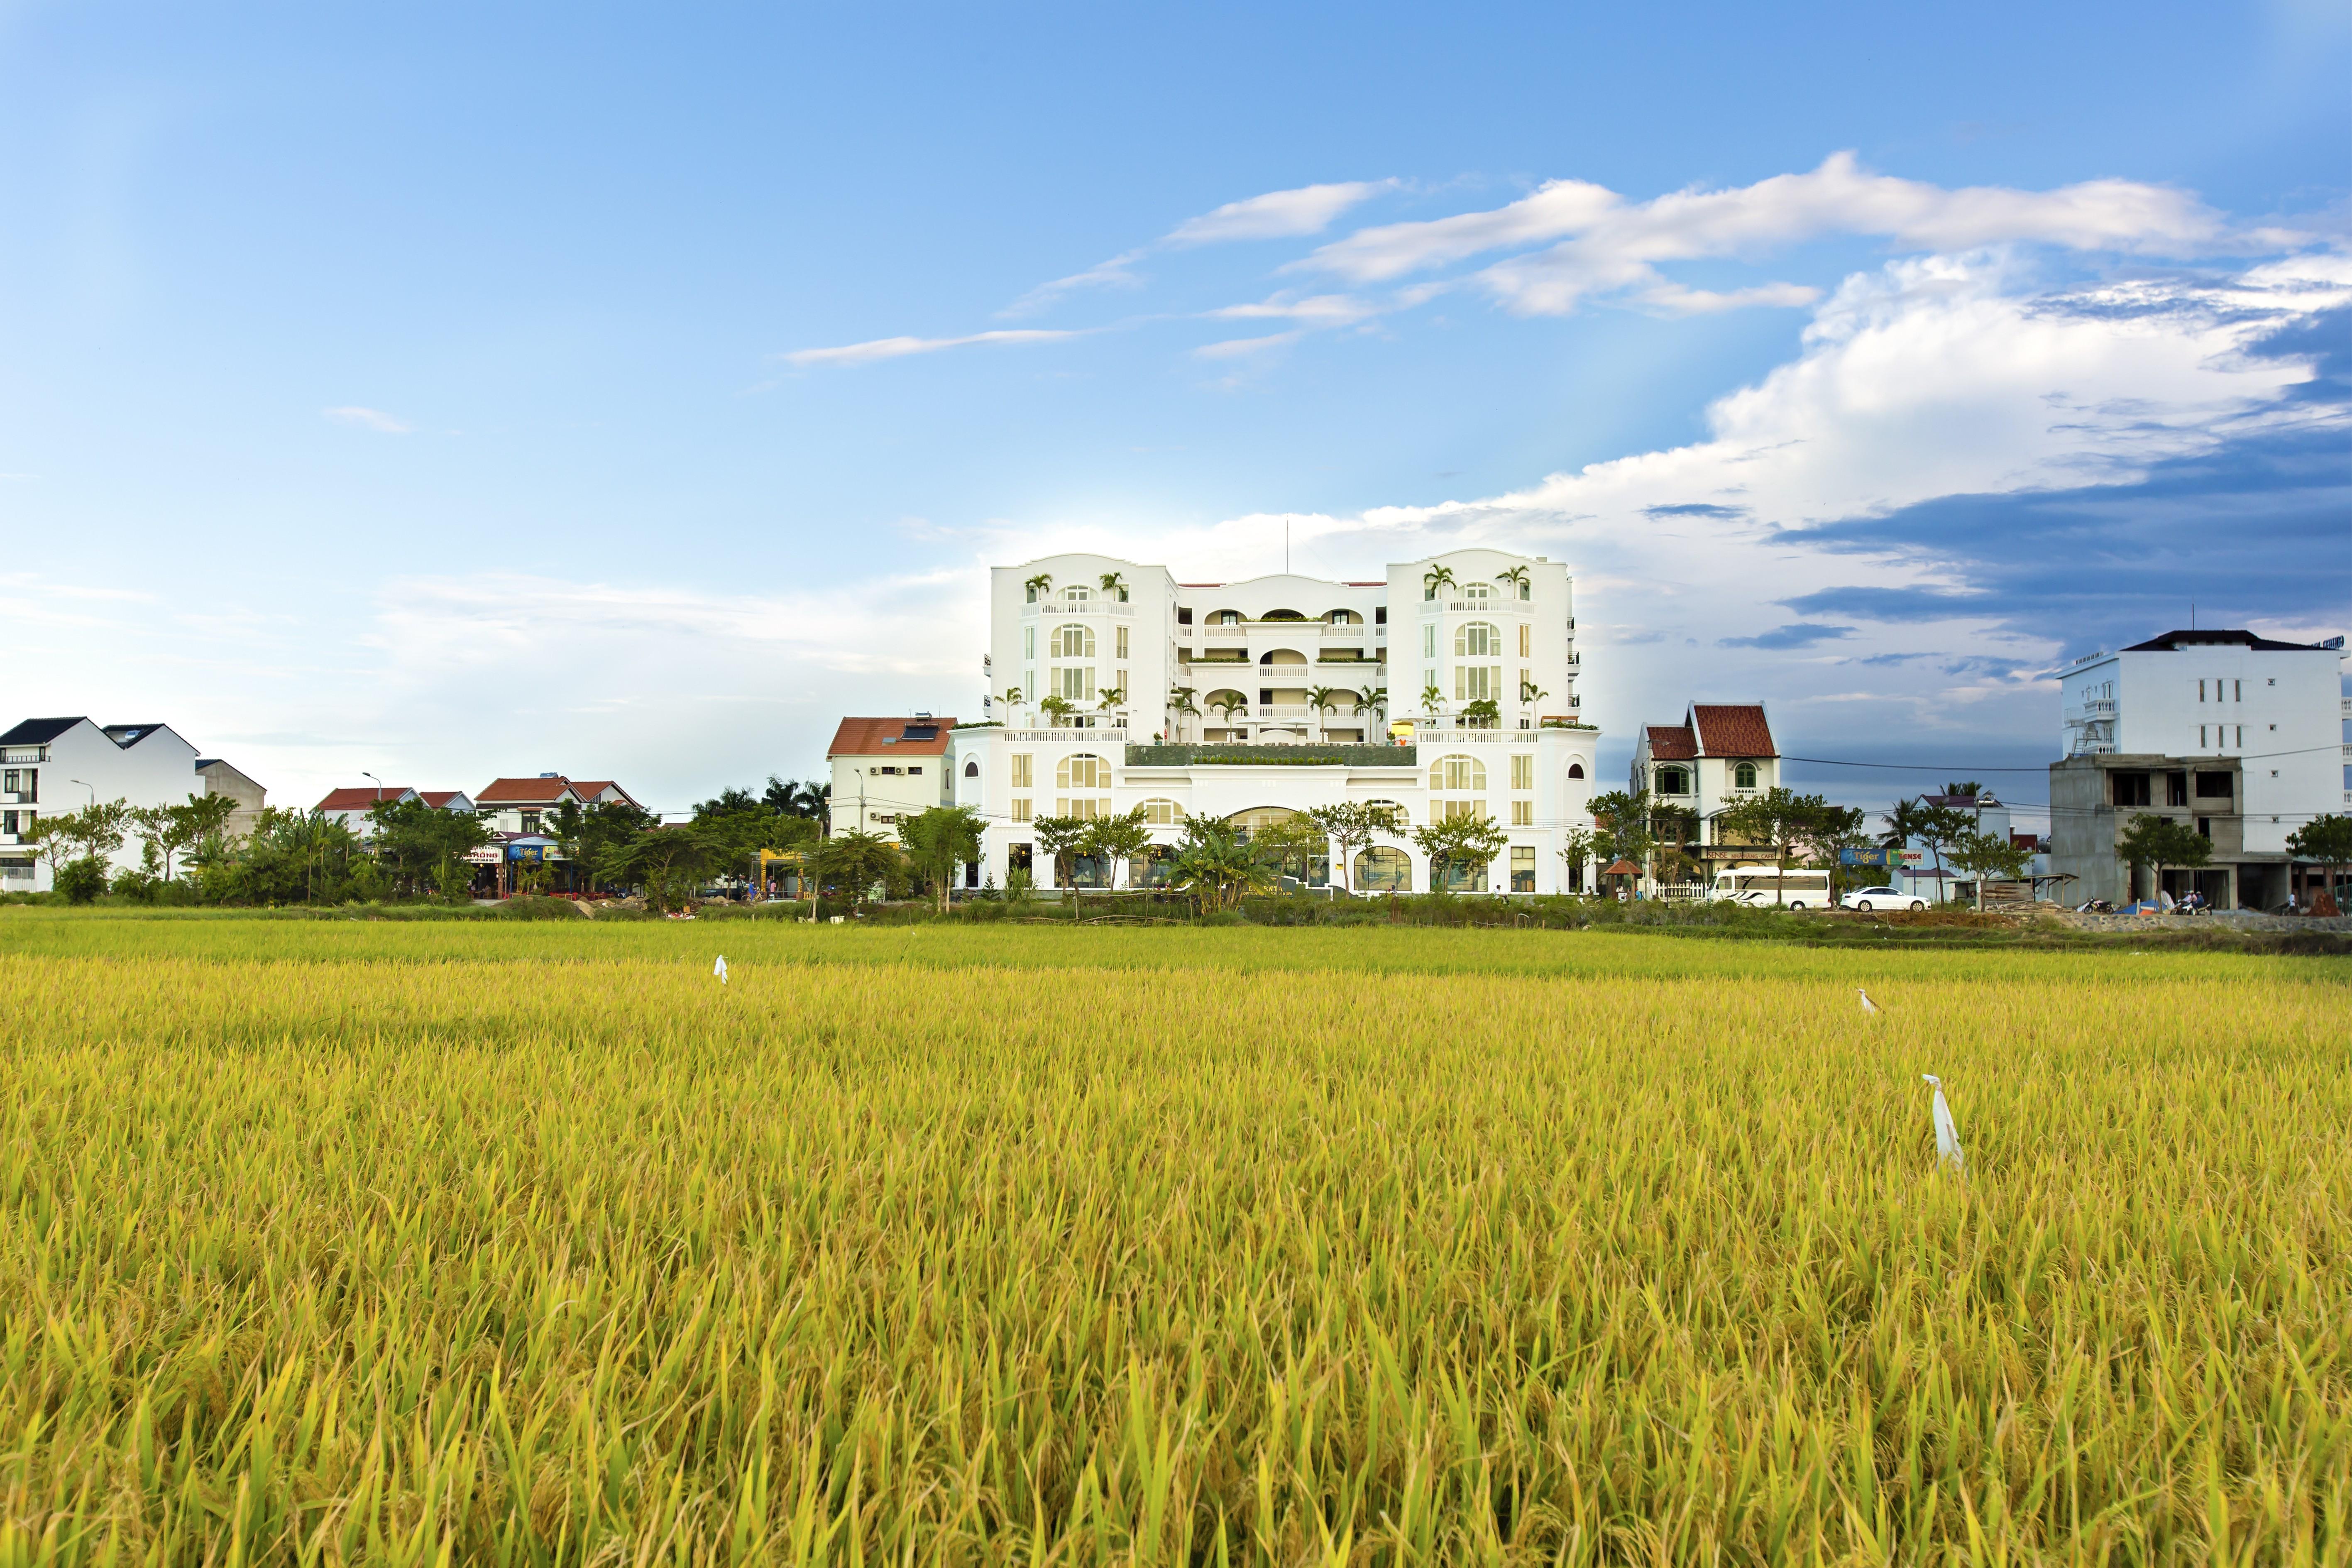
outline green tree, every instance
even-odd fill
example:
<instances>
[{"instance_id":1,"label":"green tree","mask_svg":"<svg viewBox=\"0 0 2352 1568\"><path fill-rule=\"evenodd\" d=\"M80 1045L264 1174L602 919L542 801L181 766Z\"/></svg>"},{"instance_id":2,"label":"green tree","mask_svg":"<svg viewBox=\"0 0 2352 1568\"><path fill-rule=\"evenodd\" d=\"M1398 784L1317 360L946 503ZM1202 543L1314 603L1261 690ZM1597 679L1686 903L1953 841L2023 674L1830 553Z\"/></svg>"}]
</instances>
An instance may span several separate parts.
<instances>
[{"instance_id":1,"label":"green tree","mask_svg":"<svg viewBox=\"0 0 2352 1568\"><path fill-rule=\"evenodd\" d=\"M131 826L131 809L125 799L119 798L110 802L94 802L70 816L69 836L84 858L105 861L122 847Z\"/></svg>"},{"instance_id":2,"label":"green tree","mask_svg":"<svg viewBox=\"0 0 2352 1568\"><path fill-rule=\"evenodd\" d=\"M1425 714L1433 720L1444 701L1442 690L1435 683L1424 684L1421 696L1421 705Z\"/></svg>"},{"instance_id":3,"label":"green tree","mask_svg":"<svg viewBox=\"0 0 2352 1568\"><path fill-rule=\"evenodd\" d=\"M2165 816L2137 813L2116 844L2116 858L2131 868L2148 867L2153 878L2152 894L2161 894L2162 870L2168 866L2194 868L2209 864L2211 850L2210 842L2185 824Z\"/></svg>"},{"instance_id":4,"label":"green tree","mask_svg":"<svg viewBox=\"0 0 2352 1568\"><path fill-rule=\"evenodd\" d=\"M1275 874L1233 824L1221 819L1198 816L1189 819L1171 866L1171 884L1195 900L1196 907L1203 913L1237 905L1245 895L1271 887Z\"/></svg>"},{"instance_id":5,"label":"green tree","mask_svg":"<svg viewBox=\"0 0 2352 1568\"><path fill-rule=\"evenodd\" d=\"M1842 862L1842 851L1848 848L1862 849L1871 845L1866 815L1863 810L1824 805L1809 826L1805 837L1812 851L1831 873L1831 904L1835 907L1845 874Z\"/></svg>"},{"instance_id":6,"label":"green tree","mask_svg":"<svg viewBox=\"0 0 2352 1568\"><path fill-rule=\"evenodd\" d=\"M1279 877L1289 876L1303 888L1311 881L1314 858L1328 858L1331 843L1312 812L1295 812L1270 824L1249 830L1246 836L1249 847Z\"/></svg>"},{"instance_id":7,"label":"green tree","mask_svg":"<svg viewBox=\"0 0 2352 1568\"><path fill-rule=\"evenodd\" d=\"M37 856L47 862L54 889L64 867L75 858L74 813L68 812L37 817L26 834Z\"/></svg>"},{"instance_id":8,"label":"green tree","mask_svg":"<svg viewBox=\"0 0 2352 1568\"><path fill-rule=\"evenodd\" d=\"M858 829L831 835L814 853L812 859L821 887L827 886L847 893L856 908L860 908L877 885L887 891L905 875L905 859L898 846L879 836Z\"/></svg>"},{"instance_id":9,"label":"green tree","mask_svg":"<svg viewBox=\"0 0 2352 1568\"><path fill-rule=\"evenodd\" d=\"M1679 882L1686 880L1690 871L1701 862L1690 850L1697 840L1699 818L1691 807L1654 801L1651 809L1651 830L1655 857L1656 873L1662 880Z\"/></svg>"},{"instance_id":10,"label":"green tree","mask_svg":"<svg viewBox=\"0 0 2352 1568\"><path fill-rule=\"evenodd\" d=\"M647 826L604 848L593 868L595 876L610 883L643 888L648 903L664 912L685 908L696 888L729 847L696 823Z\"/></svg>"},{"instance_id":11,"label":"green tree","mask_svg":"<svg viewBox=\"0 0 2352 1568\"><path fill-rule=\"evenodd\" d=\"M1456 585L1455 575L1450 567L1439 565L1423 574L1424 600L1433 600L1439 597L1439 589L1451 588Z\"/></svg>"},{"instance_id":12,"label":"green tree","mask_svg":"<svg viewBox=\"0 0 2352 1568\"><path fill-rule=\"evenodd\" d=\"M225 837L229 821L240 805L236 797L226 795L191 795L184 805L168 807L174 820L172 845L166 847L164 857L164 876L168 880L173 875L173 858L174 852L197 852L206 844Z\"/></svg>"},{"instance_id":13,"label":"green tree","mask_svg":"<svg viewBox=\"0 0 2352 1568\"><path fill-rule=\"evenodd\" d=\"M1310 808L1301 814L1334 847L1333 884L1352 893L1352 870L1356 851L1368 847L1380 837L1394 831L1393 810L1362 802L1347 802Z\"/></svg>"},{"instance_id":14,"label":"green tree","mask_svg":"<svg viewBox=\"0 0 2352 1568\"><path fill-rule=\"evenodd\" d=\"M1578 827L1569 829L1561 835L1559 853L1566 870L1577 873L1574 878L1564 876L1562 881L1575 880L1581 890L1581 870L1588 861L1591 860L1600 846L1596 835L1587 829Z\"/></svg>"},{"instance_id":15,"label":"green tree","mask_svg":"<svg viewBox=\"0 0 2352 1568\"><path fill-rule=\"evenodd\" d=\"M1499 704L1494 699L1481 698L1466 702L1460 710L1460 718L1463 727L1475 729L1491 729L1499 726Z\"/></svg>"},{"instance_id":16,"label":"green tree","mask_svg":"<svg viewBox=\"0 0 2352 1568\"><path fill-rule=\"evenodd\" d=\"M1041 573L1025 579L1024 586L1029 602L1033 602L1051 593L1054 580L1050 574Z\"/></svg>"},{"instance_id":17,"label":"green tree","mask_svg":"<svg viewBox=\"0 0 2352 1568\"><path fill-rule=\"evenodd\" d=\"M1234 712L1247 710L1248 700L1237 691L1228 691L1220 696L1213 697L1208 706L1212 709L1220 712L1228 727L1232 725Z\"/></svg>"},{"instance_id":18,"label":"green tree","mask_svg":"<svg viewBox=\"0 0 2352 1568\"><path fill-rule=\"evenodd\" d=\"M572 799L562 802L544 819L544 831L556 841L559 851L574 868L582 893L593 894L598 883L601 866L614 848L632 843L635 836L656 825L653 816L625 801L613 801L584 807ZM449 846L460 857L472 846L460 847ZM762 802L771 816L777 810Z\"/></svg>"},{"instance_id":19,"label":"green tree","mask_svg":"<svg viewBox=\"0 0 2352 1568\"><path fill-rule=\"evenodd\" d=\"M979 858L987 820L975 812L962 806L940 805L901 818L898 828L909 859L936 891L941 914L947 911L957 869Z\"/></svg>"},{"instance_id":20,"label":"green tree","mask_svg":"<svg viewBox=\"0 0 2352 1568\"><path fill-rule=\"evenodd\" d=\"M1529 569L1523 564L1507 569L1497 574L1495 581L1511 586L1524 598L1530 578Z\"/></svg>"},{"instance_id":21,"label":"green tree","mask_svg":"<svg viewBox=\"0 0 2352 1568\"><path fill-rule=\"evenodd\" d=\"M2284 842L2288 853L2296 858L2318 862L2323 868L2324 889L2332 902L2337 871L2347 864L2352 864L2352 815L2320 816L2291 834Z\"/></svg>"},{"instance_id":22,"label":"green tree","mask_svg":"<svg viewBox=\"0 0 2352 1568\"><path fill-rule=\"evenodd\" d=\"M1384 713L1388 697L1387 689L1384 686L1370 689L1353 704L1351 711L1359 716L1367 713Z\"/></svg>"},{"instance_id":23,"label":"green tree","mask_svg":"<svg viewBox=\"0 0 2352 1568\"><path fill-rule=\"evenodd\" d=\"M1980 913L1983 908L1983 883L1988 878L2013 879L2023 875L2032 859L2032 850L2014 845L2004 836L1971 831L1962 834L1951 846L1951 858L1955 867L1974 878L1974 906Z\"/></svg>"},{"instance_id":24,"label":"green tree","mask_svg":"<svg viewBox=\"0 0 2352 1568\"><path fill-rule=\"evenodd\" d=\"M1104 867L1108 879L1113 887L1118 886L1118 868L1146 853L1152 843L1150 833L1139 807L1128 814L1094 818L1079 839L1079 853L1097 859Z\"/></svg>"},{"instance_id":25,"label":"green tree","mask_svg":"<svg viewBox=\"0 0 2352 1568\"><path fill-rule=\"evenodd\" d=\"M1442 818L1412 830L1411 837L1429 860L1433 890L1446 891L1447 873L1456 865L1471 868L1472 880L1507 847L1507 835L1487 816L1477 814Z\"/></svg>"},{"instance_id":26,"label":"green tree","mask_svg":"<svg viewBox=\"0 0 2352 1568\"><path fill-rule=\"evenodd\" d=\"M1089 819L1074 816L1042 816L1034 818L1031 826L1036 845L1047 857L1052 867L1052 886L1069 886L1074 900L1078 896L1074 862L1087 832Z\"/></svg>"},{"instance_id":27,"label":"green tree","mask_svg":"<svg viewBox=\"0 0 2352 1568\"><path fill-rule=\"evenodd\" d=\"M107 889L106 863L94 857L83 856L68 861L62 868L53 873L53 889L65 896L69 904L88 905Z\"/></svg>"},{"instance_id":28,"label":"green tree","mask_svg":"<svg viewBox=\"0 0 2352 1568\"><path fill-rule=\"evenodd\" d=\"M1923 799L1898 803L1895 813L1887 818L1891 830L1908 807L1906 825L1910 832L1904 843L1915 838L1930 851L1938 874L1938 898L1942 895L1942 876L1947 848L1963 834L1973 830L1977 821L1973 813L1948 805L1930 805Z\"/></svg>"},{"instance_id":29,"label":"green tree","mask_svg":"<svg viewBox=\"0 0 2352 1568\"><path fill-rule=\"evenodd\" d=\"M1321 715L1327 720L1336 709L1338 689L1326 685L1316 685L1307 689L1306 693L1310 710Z\"/></svg>"},{"instance_id":30,"label":"green tree","mask_svg":"<svg viewBox=\"0 0 2352 1568\"><path fill-rule=\"evenodd\" d=\"M1598 835L1597 851L1609 864L1622 859L1636 866L1648 866L1654 842L1652 826L1652 800L1647 790L1618 790L1594 795L1587 806L1595 823Z\"/></svg>"},{"instance_id":31,"label":"green tree","mask_svg":"<svg viewBox=\"0 0 2352 1568\"><path fill-rule=\"evenodd\" d=\"M1751 841L1769 846L1774 853L1777 872L1784 877L1790 859L1800 846L1810 846L1821 835L1832 809L1820 795L1801 795L1779 785L1746 799L1721 813L1717 819L1720 826ZM1854 813L1853 827L1858 830L1861 818Z\"/></svg>"},{"instance_id":32,"label":"green tree","mask_svg":"<svg viewBox=\"0 0 2352 1568\"><path fill-rule=\"evenodd\" d=\"M468 855L490 843L493 837L485 820L474 813L435 808L421 799L378 802L367 814L370 826L369 847L394 888L414 894L430 890L445 898L455 898L470 884L473 868ZM553 816L578 812L577 805L567 800ZM577 850L567 847L564 852L577 858Z\"/></svg>"},{"instance_id":33,"label":"green tree","mask_svg":"<svg viewBox=\"0 0 2352 1568\"><path fill-rule=\"evenodd\" d=\"M1188 686L1180 686L1171 689L1168 703L1169 710L1178 716L1179 720L1185 716L1199 717L1202 711L1195 700L1195 688Z\"/></svg>"},{"instance_id":34,"label":"green tree","mask_svg":"<svg viewBox=\"0 0 2352 1568\"><path fill-rule=\"evenodd\" d=\"M1127 583L1122 574L1114 571L1101 574L1098 580L1101 590L1108 597L1124 603L1129 597Z\"/></svg>"}]
</instances>

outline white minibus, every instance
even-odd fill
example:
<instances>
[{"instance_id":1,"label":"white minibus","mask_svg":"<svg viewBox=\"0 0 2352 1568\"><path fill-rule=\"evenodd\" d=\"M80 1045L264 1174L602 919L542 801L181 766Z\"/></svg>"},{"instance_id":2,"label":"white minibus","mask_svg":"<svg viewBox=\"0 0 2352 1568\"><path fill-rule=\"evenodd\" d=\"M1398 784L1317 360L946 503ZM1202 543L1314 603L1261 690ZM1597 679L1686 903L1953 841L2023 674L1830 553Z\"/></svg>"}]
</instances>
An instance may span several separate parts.
<instances>
[{"instance_id":1,"label":"white minibus","mask_svg":"<svg viewBox=\"0 0 2352 1568\"><path fill-rule=\"evenodd\" d=\"M1735 901L1751 907L1779 906L1792 909L1822 909L1831 907L1830 873L1826 870L1788 869L1785 873L1770 864L1731 867L1717 873L1711 895L1713 900Z\"/></svg>"}]
</instances>

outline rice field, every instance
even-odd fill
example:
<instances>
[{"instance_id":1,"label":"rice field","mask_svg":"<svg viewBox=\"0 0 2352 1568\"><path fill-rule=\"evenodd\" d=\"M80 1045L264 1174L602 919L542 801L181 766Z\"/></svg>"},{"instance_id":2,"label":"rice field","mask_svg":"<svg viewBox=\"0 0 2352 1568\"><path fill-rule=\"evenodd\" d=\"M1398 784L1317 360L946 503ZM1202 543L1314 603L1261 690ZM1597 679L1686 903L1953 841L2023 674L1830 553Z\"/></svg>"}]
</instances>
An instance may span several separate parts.
<instances>
[{"instance_id":1,"label":"rice field","mask_svg":"<svg viewBox=\"0 0 2352 1568\"><path fill-rule=\"evenodd\" d=\"M0 1566L24 1563L2344 1563L2352 1558L2352 963L2237 955L1825 951L1605 932L483 925L90 918L0 912L0 978L12 1015L0 1068ZM1938 1170L1923 1071L1942 1077L1967 1152L1965 1174Z\"/></svg>"}]
</instances>

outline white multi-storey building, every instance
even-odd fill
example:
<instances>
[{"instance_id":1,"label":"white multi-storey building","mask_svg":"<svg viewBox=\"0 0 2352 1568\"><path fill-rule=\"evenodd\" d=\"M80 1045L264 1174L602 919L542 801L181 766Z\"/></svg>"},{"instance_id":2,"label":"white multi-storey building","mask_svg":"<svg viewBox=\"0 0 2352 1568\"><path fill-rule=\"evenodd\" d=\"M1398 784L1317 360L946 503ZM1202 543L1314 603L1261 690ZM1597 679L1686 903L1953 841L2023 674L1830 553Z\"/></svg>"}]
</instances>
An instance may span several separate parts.
<instances>
[{"instance_id":1,"label":"white multi-storey building","mask_svg":"<svg viewBox=\"0 0 2352 1568\"><path fill-rule=\"evenodd\" d=\"M230 832L245 832L267 798L261 787L219 759L207 758L164 723L99 725L85 716L23 720L0 737L0 891L46 891L52 875L46 859L34 854L34 825L43 816L69 813L92 804L121 800L136 808L184 805L194 795L230 795L240 803L229 824ZM143 852L136 838L129 838L110 858L110 870L136 869Z\"/></svg>"},{"instance_id":2,"label":"white multi-storey building","mask_svg":"<svg viewBox=\"0 0 2352 1568\"><path fill-rule=\"evenodd\" d=\"M1016 866L1049 880L1029 825L1035 817L1141 813L1162 850L1175 843L1188 816L1210 815L1255 826L1311 806L1350 801L1386 803L1403 829L1359 854L1341 879L1358 890L1428 888L1428 865L1408 834L1438 816L1488 815L1510 838L1483 883L1486 891L1549 892L1589 884L1584 865L1568 866L1558 854L1564 832L1587 827L1597 731L1580 720L1571 580L1561 564L1482 548L1390 565L1382 580L1335 582L1288 574L1230 583L1179 583L1166 567L1095 554L1063 554L992 571L987 721L953 730L954 798L991 819L981 874L1001 882ZM1310 884L1330 868L1309 867Z\"/></svg>"},{"instance_id":3,"label":"white multi-storey building","mask_svg":"<svg viewBox=\"0 0 2352 1568\"><path fill-rule=\"evenodd\" d=\"M2264 638L2242 629L2174 630L2142 644L2078 660L2061 671L2063 759L2051 765L2053 868L2082 879L2068 896L2126 898L2158 891L2152 887L2130 887L2114 852L2116 837L2137 814L2171 815L2212 841L2212 865L2203 871L2168 870L2164 890L2176 896L2195 888L2222 908L2282 904L2291 891L2284 840L2312 818L2352 808L2352 749L2344 743L2343 637L2308 646Z\"/></svg>"}]
</instances>

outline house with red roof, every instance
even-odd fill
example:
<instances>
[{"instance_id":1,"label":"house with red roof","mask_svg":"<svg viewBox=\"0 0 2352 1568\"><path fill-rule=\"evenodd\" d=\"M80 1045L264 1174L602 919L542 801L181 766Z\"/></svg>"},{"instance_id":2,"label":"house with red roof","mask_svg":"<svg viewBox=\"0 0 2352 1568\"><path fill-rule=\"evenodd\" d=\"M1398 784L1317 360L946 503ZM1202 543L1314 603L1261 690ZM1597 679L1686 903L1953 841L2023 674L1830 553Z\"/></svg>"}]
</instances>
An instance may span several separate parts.
<instances>
[{"instance_id":1,"label":"house with red roof","mask_svg":"<svg viewBox=\"0 0 2352 1568\"><path fill-rule=\"evenodd\" d=\"M493 780L472 796L474 807L483 816L493 831L504 834L540 835L545 817L565 801L573 801L584 808L609 804L624 804L644 809L618 783L609 780L573 780L558 773L543 773L534 776L503 776Z\"/></svg>"},{"instance_id":2,"label":"house with red roof","mask_svg":"<svg viewBox=\"0 0 2352 1568\"><path fill-rule=\"evenodd\" d=\"M841 720L827 753L832 771L830 832L862 830L896 841L900 817L953 802L954 791L948 763L957 720L919 713L910 717L851 717Z\"/></svg>"},{"instance_id":3,"label":"house with red roof","mask_svg":"<svg viewBox=\"0 0 2352 1568\"><path fill-rule=\"evenodd\" d=\"M1727 704L1689 703L1681 725L1644 725L1639 732L1628 786L1635 792L1647 791L1655 805L1679 808L1692 815L1692 836L1683 847L1686 854L1702 862L1728 862L1759 858L1759 847L1735 839L1727 843L1718 820L1727 810L1777 786L1780 756L1763 702Z\"/></svg>"},{"instance_id":4,"label":"house with red roof","mask_svg":"<svg viewBox=\"0 0 2352 1568\"><path fill-rule=\"evenodd\" d=\"M413 787L372 784L332 788L312 809L333 817L355 832L363 830L368 813L380 804L418 800L436 809L472 813L475 809L474 802L462 791L420 791Z\"/></svg>"}]
</instances>

